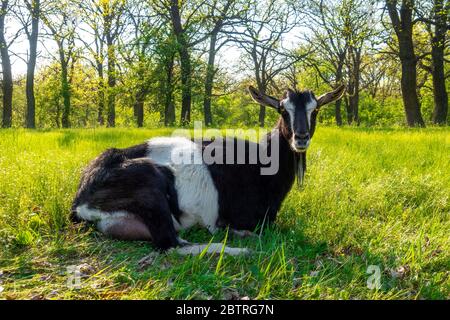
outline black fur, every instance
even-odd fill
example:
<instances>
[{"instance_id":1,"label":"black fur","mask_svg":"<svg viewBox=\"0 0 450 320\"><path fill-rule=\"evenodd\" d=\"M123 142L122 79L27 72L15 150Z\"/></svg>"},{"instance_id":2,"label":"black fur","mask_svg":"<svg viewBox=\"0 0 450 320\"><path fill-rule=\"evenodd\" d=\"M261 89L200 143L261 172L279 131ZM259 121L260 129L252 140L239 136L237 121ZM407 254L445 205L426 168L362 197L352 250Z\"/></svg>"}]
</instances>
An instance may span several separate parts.
<instances>
[{"instance_id":1,"label":"black fur","mask_svg":"<svg viewBox=\"0 0 450 320\"><path fill-rule=\"evenodd\" d=\"M295 179L296 170L298 159L295 154L290 148L287 136L282 135L287 133L284 121L280 121L276 130L269 134L269 146L274 135L281 134L279 146L279 169L276 175L261 175L261 167L267 166L260 163L259 158L257 164L248 164L248 156L249 146L255 143L246 141L246 164L217 164L207 165L219 194L219 219L218 226L222 227L228 225L235 229L242 230L253 230L259 225L266 224L275 221L277 213L284 199L291 188ZM227 150L224 140L223 152L225 158ZM236 144L233 153L236 155ZM258 143L257 148L261 147Z\"/></svg>"},{"instance_id":2,"label":"black fur","mask_svg":"<svg viewBox=\"0 0 450 320\"><path fill-rule=\"evenodd\" d=\"M152 163L150 159L144 157L147 153L147 145L141 145L125 149L109 149L93 161L84 171L78 191L73 204L73 212L78 205L88 204L90 208L96 209L106 212L125 211L138 216L145 224L149 230L155 246L163 250L178 245L177 235L172 220L172 215L179 219L181 214L178 205L178 199L174 185L174 176L168 168ZM71 216L76 220L74 211Z\"/></svg>"},{"instance_id":3,"label":"black fur","mask_svg":"<svg viewBox=\"0 0 450 320\"><path fill-rule=\"evenodd\" d=\"M170 169L153 163L148 157L148 147L146 143L125 149L110 149L91 162L83 174L73 205L72 219L77 220L75 209L82 204L88 204L90 208L97 209L106 212L124 211L138 216L145 224L150 232L154 245L162 250L179 245L177 236L171 216L179 221L181 214L178 203L178 198L173 174ZM249 154L250 146L255 147L259 158L259 149L263 146L245 140L245 160L245 164L237 164L237 138L234 144L234 164L226 164L227 146L225 140L221 146L225 163L208 165L209 171L217 189L219 197L219 219L217 223L219 227L229 226L238 230L254 230L257 226L274 221L284 199L294 184L299 158L303 157L304 170L306 170L306 153L296 153L290 148L293 134L288 113L280 108L281 117L275 130L269 134L267 149L271 150L270 145L275 137L279 138L279 167L276 175L261 175L261 168L268 165L263 165L258 158L256 164L249 164ZM294 123L295 134L303 134L307 132L312 137L315 131L317 111L312 112L310 127L306 119L306 105L313 96L311 92L299 92L289 91L289 96L297 108ZM204 142L204 151L212 142Z\"/></svg>"},{"instance_id":4,"label":"black fur","mask_svg":"<svg viewBox=\"0 0 450 320\"><path fill-rule=\"evenodd\" d=\"M287 93L289 99L296 107L294 123L295 134L298 135L308 133L311 139L314 133L316 125L318 111L317 109L312 112L310 121L312 122L310 126L307 120L307 114L306 105L312 100L316 99L312 91L295 91L289 90ZM285 123L285 126L289 128L291 127L291 120L288 113L285 111L280 111L281 115Z\"/></svg>"},{"instance_id":5,"label":"black fur","mask_svg":"<svg viewBox=\"0 0 450 320\"><path fill-rule=\"evenodd\" d=\"M269 145L273 136L279 134L279 161L280 165L279 170L275 175L264 176L260 174L262 165L259 160L257 164L249 164L248 159L249 146L254 143L246 141L246 164L213 164L208 166L219 195L219 220L218 225L222 227L228 225L235 229L242 230L253 230L264 223L270 223L274 221L284 199L292 187L296 175L299 158L303 156L303 169L306 173L306 152L298 153L294 152L290 146L293 135L290 116L283 108L282 104L279 110L281 117L275 130L269 134ZM307 123L306 106L311 99L316 99L311 91L291 91L286 92L290 99L296 107L294 129L298 135L308 133L311 139L316 128L317 110L313 111L311 118L311 126ZM225 160L227 149L224 141L222 150ZM236 146L233 152L236 156ZM206 142L204 146L212 142ZM257 148L261 147L257 143Z\"/></svg>"}]
</instances>

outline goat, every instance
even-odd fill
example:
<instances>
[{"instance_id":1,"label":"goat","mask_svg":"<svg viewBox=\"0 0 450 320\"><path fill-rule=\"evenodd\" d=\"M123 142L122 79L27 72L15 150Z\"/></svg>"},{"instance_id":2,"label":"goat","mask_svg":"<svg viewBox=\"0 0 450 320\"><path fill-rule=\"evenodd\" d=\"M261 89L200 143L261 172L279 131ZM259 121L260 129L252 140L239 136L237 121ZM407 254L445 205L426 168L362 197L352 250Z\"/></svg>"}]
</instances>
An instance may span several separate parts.
<instances>
[{"instance_id":1,"label":"goat","mask_svg":"<svg viewBox=\"0 0 450 320\"><path fill-rule=\"evenodd\" d=\"M260 169L265 166L258 157L256 163L235 164L175 163L173 159L175 154L183 153L193 157L200 157L212 142L199 144L186 138L176 137L160 137L151 139L145 143L125 149L110 149L91 162L84 171L72 208L72 220L77 221L82 220L95 223L99 231L113 238L125 240L149 240L161 251L181 246L179 253L196 254L206 248L211 252L220 252L221 247L216 244L209 246L186 246L187 242L179 238L177 233L198 224L207 228L212 234L219 228L227 227L239 234L248 234L259 225L274 222L282 202L290 190L297 174L302 176L306 168L306 151L315 132L317 116L322 106L338 99L343 95L346 87L340 86L335 90L316 98L311 91L287 91L281 100L268 96L249 86L250 95L258 104L274 108L281 115L277 125L268 135L266 145L239 140L246 145L245 152L253 148L267 148L278 138L279 169L274 175L261 175ZM231 254L246 253L246 249L226 248L225 252ZM224 140L221 152L225 158L227 151L236 153L236 149L230 150Z\"/></svg>"}]
</instances>

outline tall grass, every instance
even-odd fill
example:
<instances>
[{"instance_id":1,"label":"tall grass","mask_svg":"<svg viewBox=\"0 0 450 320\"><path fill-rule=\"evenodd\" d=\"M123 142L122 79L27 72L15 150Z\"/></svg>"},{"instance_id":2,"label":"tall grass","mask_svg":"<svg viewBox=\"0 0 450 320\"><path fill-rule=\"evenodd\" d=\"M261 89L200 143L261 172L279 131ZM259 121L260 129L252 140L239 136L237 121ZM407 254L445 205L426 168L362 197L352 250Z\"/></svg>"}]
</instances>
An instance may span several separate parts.
<instances>
[{"instance_id":1,"label":"tall grass","mask_svg":"<svg viewBox=\"0 0 450 320\"><path fill-rule=\"evenodd\" d=\"M173 253L156 256L144 265L137 262L153 250L149 243L113 241L105 238L94 230L71 225L67 219L71 203L83 167L93 158L108 147L126 147L154 136L169 135L171 130L110 129L38 131L16 130L0 130L0 285L3 289L0 298L73 298L134 299L185 298L194 299L247 297L262 299L392 299L441 299L450 298L450 130L446 128L420 130L392 129L318 128L308 155L308 170L303 190L294 189L284 203L276 224L268 228L259 240L227 238L226 230L213 237L214 242L226 241L228 245L250 247L255 253L249 257L210 256L180 257ZM66 268L71 265L82 266L82 285L80 289L68 288ZM369 265L379 266L381 273L381 288L372 290L367 287ZM187 240L208 243L212 238L204 229L193 229L182 235Z\"/></svg>"}]
</instances>

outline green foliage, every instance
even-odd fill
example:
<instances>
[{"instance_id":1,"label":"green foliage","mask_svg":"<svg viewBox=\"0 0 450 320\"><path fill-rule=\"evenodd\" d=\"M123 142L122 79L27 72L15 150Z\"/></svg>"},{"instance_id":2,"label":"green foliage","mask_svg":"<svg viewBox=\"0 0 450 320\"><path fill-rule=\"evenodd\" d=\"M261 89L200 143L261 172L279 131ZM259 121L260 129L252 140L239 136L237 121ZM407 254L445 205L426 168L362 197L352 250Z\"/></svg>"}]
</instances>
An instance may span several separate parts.
<instances>
[{"instance_id":1,"label":"green foliage","mask_svg":"<svg viewBox=\"0 0 450 320\"><path fill-rule=\"evenodd\" d=\"M0 272L3 289L0 298L99 299L196 299L244 297L263 299L450 299L450 284L448 274L450 247L448 232L450 228L450 174L449 167L450 133L448 128L404 129L318 128L308 158L308 170L304 190L294 189L284 203L276 224L265 231L259 240L228 237L227 242L229 246L248 247L255 252L249 257L209 256L181 257L174 253L156 256L147 266L137 263L154 249L148 243L115 241L106 238L91 228L74 226L67 220L82 168L107 147L126 147L154 136L170 135L171 129L147 130L133 129L46 130L42 131L16 130L0 130ZM67 268L71 265L83 265L81 289L67 288ZM367 288L367 268L371 265L380 266L382 289L372 290ZM194 229L183 233L182 238L205 244L212 239L205 229ZM213 242L221 242L227 235L223 230L213 237Z\"/></svg>"}]
</instances>

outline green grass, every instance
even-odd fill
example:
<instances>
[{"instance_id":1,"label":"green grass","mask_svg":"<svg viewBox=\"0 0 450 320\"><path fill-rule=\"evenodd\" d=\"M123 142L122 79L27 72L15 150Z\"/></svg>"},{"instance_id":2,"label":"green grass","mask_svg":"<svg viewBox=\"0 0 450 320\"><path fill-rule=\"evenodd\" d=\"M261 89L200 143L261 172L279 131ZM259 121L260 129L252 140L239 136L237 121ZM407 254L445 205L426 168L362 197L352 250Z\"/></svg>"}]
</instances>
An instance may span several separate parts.
<instances>
[{"instance_id":1,"label":"green grass","mask_svg":"<svg viewBox=\"0 0 450 320\"><path fill-rule=\"evenodd\" d=\"M176 298L199 299L241 297L247 296L253 299L450 299L450 128L416 129L345 129L320 127L317 132L308 155L309 168L304 189L292 191L283 206L276 223L264 232L260 240L228 238L228 245L249 247L256 252L250 257L220 257L205 255L201 257L181 257L174 253L157 256L151 265L141 268L137 262L153 250L151 244L140 242L121 242L107 239L93 229L76 227L68 223L68 213L82 169L89 161L108 147L126 147L154 136L170 134L170 130L140 130L136 129L44 131L0 130L0 268L0 299L159 299ZM71 265L83 265L80 290L67 287L67 267ZM369 290L366 283L369 276L366 272L370 265L379 266L381 273L381 289ZM189 241L208 242L212 238L205 230L195 229L181 235ZM223 231L213 237L215 242L222 241L227 233Z\"/></svg>"}]
</instances>

